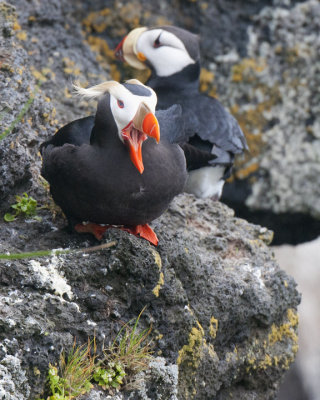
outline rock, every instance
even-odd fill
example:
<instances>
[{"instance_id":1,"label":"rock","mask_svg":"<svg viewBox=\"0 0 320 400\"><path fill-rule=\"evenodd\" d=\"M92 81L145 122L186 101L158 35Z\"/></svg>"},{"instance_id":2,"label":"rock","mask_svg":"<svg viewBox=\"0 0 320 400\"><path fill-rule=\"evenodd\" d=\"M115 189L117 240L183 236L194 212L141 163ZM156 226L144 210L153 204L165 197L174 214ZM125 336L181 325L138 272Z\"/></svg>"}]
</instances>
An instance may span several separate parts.
<instances>
[{"instance_id":1,"label":"rock","mask_svg":"<svg viewBox=\"0 0 320 400\"><path fill-rule=\"evenodd\" d=\"M280 379L294 359L297 349L297 309L300 299L293 280L280 270L267 246L273 238L270 231L234 217L232 210L222 204L182 195L174 201L167 212L153 224L161 242L158 248L118 230L109 230L104 241L117 241L114 246L99 251L58 254L20 259L0 260L0 338L2 342L0 354L0 389L11 390L17 398L32 399L46 395L44 389L49 363L57 363L62 349L71 347L75 337L78 343L84 343L95 334L99 350L104 341L112 341L124 322L137 318L143 307L148 306L141 318L141 330L153 324L154 361L143 375L141 387L134 392L123 392L114 398L173 399L205 399L250 398L269 399L275 397ZM141 9L137 1L125 5L115 2L112 14L109 8L91 13L91 3L85 2L72 6L68 2L55 0L49 4L16 0L17 14L12 6L1 3L1 41L10 57L6 67L0 58L1 90L0 109L3 129L0 135L0 253L66 248L78 249L92 247L98 243L90 237L67 233L62 215L52 205L46 184L39 177L40 157L38 152L39 144L65 122L92 112L94 105L70 99L71 81L79 78L82 84L97 82L119 74L106 41L97 34L103 33L112 44L137 23L160 23L160 12L166 14L172 23L178 22L178 12L168 3L163 3L161 10L153 3L142 2L146 12L141 20L137 19ZM42 207L38 212L43 221L19 218L10 223L3 222L2 215L9 210L15 195L25 191L33 195ZM194 12L201 7L201 19L209 15L199 2L195 9L188 5L186 16L179 21L191 21ZM111 397L97 389L91 395L104 400ZM253 14L260 6L254 1L245 6ZM246 37L243 17L241 21L241 37ZM228 33L224 42L231 44L233 36ZM148 17L147 11L157 9L157 13ZM235 60L234 52L223 60ZM96 11L103 4L95 3ZM232 22L236 15L232 12Z\"/></svg>"},{"instance_id":2,"label":"rock","mask_svg":"<svg viewBox=\"0 0 320 400\"><path fill-rule=\"evenodd\" d=\"M81 343L95 332L99 345L104 338L113 338L121 326L121 321L127 321L137 316L146 304L147 308L142 317L142 328L152 323L156 354L160 352L168 364L160 366L157 372L146 373L145 386L147 393L158 390L160 400L176 396L180 399L228 398L230 392L237 398L244 398L250 394L266 400L275 395L280 378L294 359L297 348L297 319L296 308L300 299L293 280L279 269L266 244L273 236L265 229L234 218L232 211L220 203L197 200L190 194L177 197L166 213L153 224L161 242L157 248L124 232L110 229L105 240L118 242L115 246L100 252L59 255L35 259L1 261L1 339L15 339L24 351L20 356L22 365L29 366L25 371L31 391L31 398L41 393L49 363L57 362L62 347L71 347L74 335ZM1 253L43 248L59 248L69 246L81 248L94 244L91 239L62 231L39 232L40 222L26 224L15 221L12 230L19 229L19 235L30 234L28 243L17 241L11 231L4 229L5 223L1 222ZM146 398L138 392L134 398ZM34 370L41 372L35 376Z\"/></svg>"},{"instance_id":3,"label":"rock","mask_svg":"<svg viewBox=\"0 0 320 400\"><path fill-rule=\"evenodd\" d=\"M25 372L21 366L21 361L18 357L10 355L6 355L1 361L0 368L0 393L1 399L6 400L24 400L29 396L30 392L30 388L28 384Z\"/></svg>"}]
</instances>

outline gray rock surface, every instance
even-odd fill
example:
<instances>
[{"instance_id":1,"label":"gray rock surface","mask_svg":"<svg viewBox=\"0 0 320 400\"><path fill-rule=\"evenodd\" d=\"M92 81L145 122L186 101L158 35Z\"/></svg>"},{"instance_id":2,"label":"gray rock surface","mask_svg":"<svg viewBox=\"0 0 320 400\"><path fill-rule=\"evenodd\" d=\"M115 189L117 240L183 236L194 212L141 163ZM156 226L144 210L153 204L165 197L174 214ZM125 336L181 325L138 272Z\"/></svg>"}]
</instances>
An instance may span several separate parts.
<instances>
[{"instance_id":1,"label":"gray rock surface","mask_svg":"<svg viewBox=\"0 0 320 400\"><path fill-rule=\"evenodd\" d=\"M59 255L28 259L0 261L0 338L1 342L0 389L15 390L16 399L32 400L43 393L49 363L57 362L62 348L70 348L75 336L81 344L95 333L99 347L106 338L113 340L122 323L138 316L143 307L148 306L141 319L142 329L152 323L155 346L155 356L159 356L146 372L140 389L133 393L121 393L117 398L183 399L225 399L274 398L282 375L294 359L297 348L297 306L300 300L293 280L280 270L267 246L273 236L265 229L235 218L232 211L222 204L197 200L191 196L184 195L177 198L166 213L153 224L161 242L157 248L124 232L109 230L105 240L118 242L114 247L96 252ZM96 30L102 29L107 19L109 35L116 40L138 22L141 9L136 1L120 7L120 2L105 2L103 7L113 7L113 13L105 11L99 26L96 20L102 13L88 14L92 7L99 11L103 4L73 3L55 0L49 3L16 0L17 16L13 7L0 3L1 44L9 58L0 58L1 89L0 110L3 133L17 117L33 92L34 99L27 112L0 141L0 215L8 211L15 195L28 190L44 208L38 211L43 221L17 219L9 224L0 219L0 253L59 248L83 248L98 244L92 238L69 233L63 229L65 221L52 205L46 186L39 178L40 158L37 147L63 123L92 112L94 106L70 98L71 81L78 79L94 83L116 75L115 63L107 58L108 50L98 36L89 32L93 20ZM142 22L162 22L144 12ZM185 17L190 23L194 10L189 3ZM109 396L96 390L92 396L105 400ZM173 6L164 3L160 13L171 12ZM246 6L251 13L258 8L255 1ZM150 3L144 3L147 11L156 7ZM83 37L80 18L85 18ZM199 14L202 18L209 14L202 10ZM227 34L226 43L233 43ZM42 85L35 94L38 82Z\"/></svg>"},{"instance_id":2,"label":"gray rock surface","mask_svg":"<svg viewBox=\"0 0 320 400\"><path fill-rule=\"evenodd\" d=\"M320 171L320 117L319 102L320 98L319 63L320 39L319 35L320 25L320 6L318 1L312 0L296 4L284 2L272 7L265 7L254 19L252 26L248 27L248 37L246 57L242 59L233 48L234 61L227 57L217 57L218 62L212 66L217 74L217 82L221 90L221 99L228 103L243 127L251 143L252 157L241 165L236 173L239 177L256 176L252 182L252 192L247 199L247 204L250 208L272 210L276 213L297 212L308 214L319 219L320 215L319 187L317 183ZM219 69L225 69L229 72L229 84L225 82L226 76L220 76Z\"/></svg>"},{"instance_id":3,"label":"gray rock surface","mask_svg":"<svg viewBox=\"0 0 320 400\"><path fill-rule=\"evenodd\" d=\"M231 210L219 203L196 200L192 196L184 195L177 198L168 211L153 224L161 242L157 250L145 241L113 229L107 233L106 241L117 240L113 248L89 254L71 254L34 259L1 261L1 338L18 341L9 355L16 354L18 348L25 349L20 355L27 376L32 398L42 390L49 362L56 362L62 347L71 347L74 335L82 342L95 331L99 344L105 338L112 338L121 327L121 321L127 321L138 314L146 304L147 308L142 318L142 327L152 323L156 353L161 352L171 369L171 376L163 373L163 368L154 369L144 385L150 398L165 399L176 396L182 399L228 398L231 392L235 398L246 398L250 395L266 400L275 396L278 381L294 359L297 348L297 317L296 310L299 300L294 281L279 269L266 244L271 238L270 231L234 218ZM42 210L43 221L26 223L16 221L8 225L1 221L1 253L70 246L79 248L94 244L87 238L51 228L62 226L50 224L50 212ZM149 394L158 392L164 395L159 398Z\"/></svg>"}]
</instances>

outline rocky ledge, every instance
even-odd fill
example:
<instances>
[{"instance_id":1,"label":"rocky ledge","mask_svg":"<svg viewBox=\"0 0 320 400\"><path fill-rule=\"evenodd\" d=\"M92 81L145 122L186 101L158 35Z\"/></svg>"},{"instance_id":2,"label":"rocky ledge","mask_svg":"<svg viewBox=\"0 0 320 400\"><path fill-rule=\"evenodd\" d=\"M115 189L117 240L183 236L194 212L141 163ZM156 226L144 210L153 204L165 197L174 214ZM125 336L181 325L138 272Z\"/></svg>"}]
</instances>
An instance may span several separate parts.
<instances>
[{"instance_id":1,"label":"rocky ledge","mask_svg":"<svg viewBox=\"0 0 320 400\"><path fill-rule=\"evenodd\" d=\"M270 231L234 217L232 211L221 203L196 200L192 195L180 195L172 204L166 213L153 224L161 242L156 249L145 241L115 229L107 232L105 242L117 242L108 249L87 253L72 253L39 258L1 260L1 314L0 329L1 347L0 392L6 400L34 399L43 392L49 363L57 363L62 347L71 347L75 336L80 343L95 335L99 346L103 340L112 340L124 321L136 318L143 308L147 307L141 318L141 328L153 325L154 359L145 373L139 391L118 395L117 399L226 399L231 397L239 399L272 399L276 394L279 381L294 359L297 349L297 308L300 298L293 279L280 270L267 245L273 236ZM69 233L62 229L63 220L59 217L53 225L49 210L41 210L42 221L0 223L1 241L1 253L66 247L83 248L98 244L90 237ZM95 391L96 399L107 399L107 395Z\"/></svg>"}]
</instances>

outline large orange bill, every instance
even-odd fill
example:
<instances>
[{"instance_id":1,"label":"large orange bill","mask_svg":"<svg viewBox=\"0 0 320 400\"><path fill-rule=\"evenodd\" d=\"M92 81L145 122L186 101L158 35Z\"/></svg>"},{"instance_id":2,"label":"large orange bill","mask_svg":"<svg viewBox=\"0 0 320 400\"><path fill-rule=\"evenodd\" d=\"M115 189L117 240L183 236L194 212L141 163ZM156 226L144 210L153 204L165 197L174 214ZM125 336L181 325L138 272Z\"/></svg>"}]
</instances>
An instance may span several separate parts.
<instances>
[{"instance_id":1,"label":"large orange bill","mask_svg":"<svg viewBox=\"0 0 320 400\"><path fill-rule=\"evenodd\" d=\"M133 129L130 134L127 142L129 149L130 158L133 163L140 173L141 174L143 173L144 169L144 167L142 157L142 144L145 139L146 141L146 137L145 135L141 135L141 133L135 129Z\"/></svg>"},{"instance_id":2,"label":"large orange bill","mask_svg":"<svg viewBox=\"0 0 320 400\"><path fill-rule=\"evenodd\" d=\"M160 129L158 121L154 114L153 115L150 111L145 117L142 124L142 129L144 133L151 137L153 137L159 144L160 138Z\"/></svg>"},{"instance_id":3,"label":"large orange bill","mask_svg":"<svg viewBox=\"0 0 320 400\"><path fill-rule=\"evenodd\" d=\"M142 157L142 146L143 142L147 139L147 136L154 138L158 143L160 140L160 129L158 121L154 114L150 110L145 104L141 104L132 122L127 127L122 130L122 135L129 149L130 158L132 162L142 175L144 168Z\"/></svg>"}]
</instances>

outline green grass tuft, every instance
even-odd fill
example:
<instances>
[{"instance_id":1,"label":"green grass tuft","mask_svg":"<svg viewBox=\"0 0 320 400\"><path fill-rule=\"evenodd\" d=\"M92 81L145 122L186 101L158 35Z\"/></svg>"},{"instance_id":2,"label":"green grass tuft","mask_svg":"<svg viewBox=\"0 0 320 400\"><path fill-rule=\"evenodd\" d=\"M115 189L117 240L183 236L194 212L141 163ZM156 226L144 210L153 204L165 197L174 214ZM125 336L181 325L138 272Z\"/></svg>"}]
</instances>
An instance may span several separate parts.
<instances>
[{"instance_id":1,"label":"green grass tuft","mask_svg":"<svg viewBox=\"0 0 320 400\"><path fill-rule=\"evenodd\" d=\"M139 333L138 326L140 318L145 309L144 308L139 315L136 320L131 320L122 327L114 341L109 347L104 349L104 360L102 361L102 365L119 364L123 367L126 374L125 381L127 390L134 386L134 377L140 372L147 369L152 355L152 347L150 338L150 334L152 330L152 326L140 332Z\"/></svg>"},{"instance_id":2,"label":"green grass tuft","mask_svg":"<svg viewBox=\"0 0 320 400\"><path fill-rule=\"evenodd\" d=\"M59 367L49 364L48 381L49 388L52 394L46 400L71 400L90 391L93 386L91 382L96 367L95 360L95 355L91 354L92 350L92 343L94 344L93 353L95 354L95 341L88 341L88 345L76 346L75 341L71 350L67 356L64 352L61 353L60 358Z\"/></svg>"},{"instance_id":3,"label":"green grass tuft","mask_svg":"<svg viewBox=\"0 0 320 400\"><path fill-rule=\"evenodd\" d=\"M111 345L103 350L103 358L99 360L96 354L96 348L95 339L88 341L88 345L76 346L75 342L67 357L63 351L60 356L59 367L49 364L48 383L51 395L45 400L71 400L81 395L89 392L93 387L92 382L97 384L106 391L111 392L117 391L123 388L128 390L136 388L137 384L135 377L138 372L144 370L148 367L152 352L149 337L151 331L151 327L140 332L138 330L138 324L144 308L135 321L130 321L124 325Z\"/></svg>"}]
</instances>

